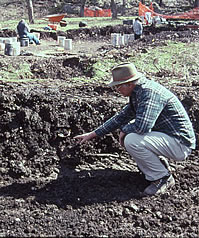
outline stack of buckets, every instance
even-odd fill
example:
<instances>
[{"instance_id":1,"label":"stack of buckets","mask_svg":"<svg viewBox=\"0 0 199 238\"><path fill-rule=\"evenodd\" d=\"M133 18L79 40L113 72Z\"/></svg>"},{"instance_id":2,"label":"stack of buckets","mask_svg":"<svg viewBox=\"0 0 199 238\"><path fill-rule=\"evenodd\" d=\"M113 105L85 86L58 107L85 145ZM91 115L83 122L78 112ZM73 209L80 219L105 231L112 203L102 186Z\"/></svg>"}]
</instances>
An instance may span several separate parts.
<instances>
[{"instance_id":1,"label":"stack of buckets","mask_svg":"<svg viewBox=\"0 0 199 238\"><path fill-rule=\"evenodd\" d=\"M57 41L58 45L62 47L66 50L72 50L72 39L66 39L66 37L62 36L58 36Z\"/></svg>"},{"instance_id":2,"label":"stack of buckets","mask_svg":"<svg viewBox=\"0 0 199 238\"><path fill-rule=\"evenodd\" d=\"M114 46L119 46L128 45L128 44L133 42L135 38L134 35L135 34L127 34L121 35L121 33L112 33L111 36L111 44Z\"/></svg>"},{"instance_id":3,"label":"stack of buckets","mask_svg":"<svg viewBox=\"0 0 199 238\"><path fill-rule=\"evenodd\" d=\"M17 42L17 37L0 37L0 48L1 52L3 50L5 55L14 56L20 55L20 42Z\"/></svg>"}]
</instances>

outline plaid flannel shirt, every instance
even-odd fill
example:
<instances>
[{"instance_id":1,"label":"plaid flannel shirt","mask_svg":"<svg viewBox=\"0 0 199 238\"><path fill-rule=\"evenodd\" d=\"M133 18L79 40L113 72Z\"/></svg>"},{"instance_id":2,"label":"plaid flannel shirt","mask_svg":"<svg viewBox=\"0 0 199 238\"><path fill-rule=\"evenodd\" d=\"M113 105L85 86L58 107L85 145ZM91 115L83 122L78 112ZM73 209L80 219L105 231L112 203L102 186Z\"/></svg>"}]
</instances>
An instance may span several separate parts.
<instances>
[{"instance_id":1,"label":"plaid flannel shirt","mask_svg":"<svg viewBox=\"0 0 199 238\"><path fill-rule=\"evenodd\" d=\"M176 138L183 144L191 148L191 149L195 149L196 145L196 140L192 124L186 111L182 104L176 96L170 91L163 86L153 80L149 80L144 77L139 79L138 83L135 87L130 97L130 101L120 112L116 113L113 117L108 120L102 125L98 127L95 131L98 136L102 136L117 129L119 129L126 134L132 133L143 134L147 133L151 131L158 131L167 134Z\"/></svg>"}]
</instances>

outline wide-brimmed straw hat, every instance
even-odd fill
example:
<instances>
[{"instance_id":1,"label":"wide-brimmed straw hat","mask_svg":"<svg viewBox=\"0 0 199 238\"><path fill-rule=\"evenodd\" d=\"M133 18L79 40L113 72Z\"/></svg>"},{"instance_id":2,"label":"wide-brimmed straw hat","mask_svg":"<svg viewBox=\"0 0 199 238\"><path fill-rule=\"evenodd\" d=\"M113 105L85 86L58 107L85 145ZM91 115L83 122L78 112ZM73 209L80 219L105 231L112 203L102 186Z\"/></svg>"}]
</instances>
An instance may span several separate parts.
<instances>
[{"instance_id":1,"label":"wide-brimmed straw hat","mask_svg":"<svg viewBox=\"0 0 199 238\"><path fill-rule=\"evenodd\" d=\"M112 73L113 79L112 81L108 83L108 86L112 87L118 85L126 83L137 80L138 79L142 77L143 75L142 73L138 72L134 64L132 63L122 63L112 69Z\"/></svg>"}]
</instances>

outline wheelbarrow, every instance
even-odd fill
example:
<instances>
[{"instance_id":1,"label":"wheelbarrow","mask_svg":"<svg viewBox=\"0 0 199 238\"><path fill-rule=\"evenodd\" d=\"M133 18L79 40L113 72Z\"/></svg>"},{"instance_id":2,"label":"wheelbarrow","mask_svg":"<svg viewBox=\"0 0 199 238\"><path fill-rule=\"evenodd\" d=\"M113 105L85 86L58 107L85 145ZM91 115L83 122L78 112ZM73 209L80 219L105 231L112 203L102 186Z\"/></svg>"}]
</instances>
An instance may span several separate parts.
<instances>
[{"instance_id":1,"label":"wheelbarrow","mask_svg":"<svg viewBox=\"0 0 199 238\"><path fill-rule=\"evenodd\" d=\"M57 30L58 26L59 23L62 26L66 26L66 24L67 26L66 21L62 20L67 14L56 14L52 15L48 15L43 17L43 19L44 19L48 21L49 21L48 27L49 25L53 30Z\"/></svg>"}]
</instances>

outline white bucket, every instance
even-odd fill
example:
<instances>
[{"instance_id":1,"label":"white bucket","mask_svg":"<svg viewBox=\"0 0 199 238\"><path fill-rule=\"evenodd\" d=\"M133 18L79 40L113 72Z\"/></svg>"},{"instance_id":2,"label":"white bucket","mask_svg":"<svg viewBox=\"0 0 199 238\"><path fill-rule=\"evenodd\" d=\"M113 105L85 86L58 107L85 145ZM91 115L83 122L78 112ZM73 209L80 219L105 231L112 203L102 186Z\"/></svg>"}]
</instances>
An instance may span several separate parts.
<instances>
[{"instance_id":1,"label":"white bucket","mask_svg":"<svg viewBox=\"0 0 199 238\"><path fill-rule=\"evenodd\" d=\"M20 55L21 50L20 43L21 42L17 42L13 43L14 48L13 51L13 55L17 56Z\"/></svg>"},{"instance_id":2,"label":"white bucket","mask_svg":"<svg viewBox=\"0 0 199 238\"><path fill-rule=\"evenodd\" d=\"M119 35L118 44L122 46L123 44L124 46L124 36L120 36Z\"/></svg>"},{"instance_id":3,"label":"white bucket","mask_svg":"<svg viewBox=\"0 0 199 238\"><path fill-rule=\"evenodd\" d=\"M17 41L17 37L10 37L12 43L16 43Z\"/></svg>"},{"instance_id":4,"label":"white bucket","mask_svg":"<svg viewBox=\"0 0 199 238\"><path fill-rule=\"evenodd\" d=\"M119 38L120 34L116 33L111 33L111 43L114 47L115 46L119 45Z\"/></svg>"},{"instance_id":5,"label":"white bucket","mask_svg":"<svg viewBox=\"0 0 199 238\"><path fill-rule=\"evenodd\" d=\"M12 41L12 38L4 38L4 43L7 44L5 43L10 43L11 45Z\"/></svg>"},{"instance_id":6,"label":"white bucket","mask_svg":"<svg viewBox=\"0 0 199 238\"><path fill-rule=\"evenodd\" d=\"M40 33L38 32L33 32L33 33L37 38L39 41L40 37Z\"/></svg>"},{"instance_id":7,"label":"white bucket","mask_svg":"<svg viewBox=\"0 0 199 238\"><path fill-rule=\"evenodd\" d=\"M124 34L124 44L127 45L128 45L129 38L129 34Z\"/></svg>"},{"instance_id":8,"label":"white bucket","mask_svg":"<svg viewBox=\"0 0 199 238\"><path fill-rule=\"evenodd\" d=\"M4 51L5 49L5 44L1 42L0 43L0 51Z\"/></svg>"},{"instance_id":9,"label":"white bucket","mask_svg":"<svg viewBox=\"0 0 199 238\"><path fill-rule=\"evenodd\" d=\"M14 56L20 55L20 42L15 42L17 43L6 43L5 46L5 51L4 49L5 55Z\"/></svg>"},{"instance_id":10,"label":"white bucket","mask_svg":"<svg viewBox=\"0 0 199 238\"><path fill-rule=\"evenodd\" d=\"M67 37L62 36L58 36L57 41L58 41L58 45L64 47L65 42L64 44L64 42L66 38Z\"/></svg>"},{"instance_id":11,"label":"white bucket","mask_svg":"<svg viewBox=\"0 0 199 238\"><path fill-rule=\"evenodd\" d=\"M128 42L130 43L134 41L135 39L135 35L133 34L129 34L129 37Z\"/></svg>"},{"instance_id":12,"label":"white bucket","mask_svg":"<svg viewBox=\"0 0 199 238\"><path fill-rule=\"evenodd\" d=\"M64 49L67 50L72 50L72 39L65 39L64 42Z\"/></svg>"}]
</instances>

